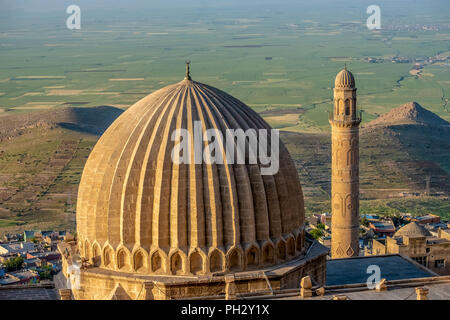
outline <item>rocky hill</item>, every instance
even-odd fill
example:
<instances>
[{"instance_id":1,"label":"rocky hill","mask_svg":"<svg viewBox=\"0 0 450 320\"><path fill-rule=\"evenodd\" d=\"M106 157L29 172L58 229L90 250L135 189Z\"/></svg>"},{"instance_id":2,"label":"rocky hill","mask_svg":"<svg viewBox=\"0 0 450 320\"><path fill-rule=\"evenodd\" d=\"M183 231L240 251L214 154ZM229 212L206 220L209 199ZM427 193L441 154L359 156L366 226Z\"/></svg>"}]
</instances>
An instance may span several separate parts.
<instances>
[{"instance_id":1,"label":"rocky hill","mask_svg":"<svg viewBox=\"0 0 450 320\"><path fill-rule=\"evenodd\" d=\"M426 191L426 180L430 178L430 193L450 195L450 127L446 121L416 103L411 102L394 109L371 122L364 125L360 132L360 184L362 200L388 199L398 197L402 194L411 195L416 194L424 195ZM299 170L306 199L305 203L310 205L316 201L322 201L327 204L331 190L331 139L330 134L313 134L286 132L282 132L281 136L292 156Z\"/></svg>"},{"instance_id":2,"label":"rocky hill","mask_svg":"<svg viewBox=\"0 0 450 320\"><path fill-rule=\"evenodd\" d=\"M15 113L0 116L0 233L19 231L26 229L65 229L74 227L75 209L78 186L84 165L92 148L100 136L123 111L113 107L101 106L90 108L60 108L49 110L40 110L29 113Z\"/></svg>"},{"instance_id":3,"label":"rocky hill","mask_svg":"<svg viewBox=\"0 0 450 320\"><path fill-rule=\"evenodd\" d=\"M124 110L109 106L97 106L99 107L86 108L66 107L48 110L42 110L21 114L17 114L5 115L0 117L0 143L4 140L9 140L17 136L22 135L34 128L53 128L60 127L69 129L75 131L89 133L97 135L101 135L109 126Z\"/></svg>"},{"instance_id":4,"label":"rocky hill","mask_svg":"<svg viewBox=\"0 0 450 320\"><path fill-rule=\"evenodd\" d=\"M410 124L423 125L437 127L449 127L450 123L424 108L416 102L408 102L408 103L393 109L374 120L364 126L366 128L371 128L379 126L386 126Z\"/></svg>"}]
</instances>

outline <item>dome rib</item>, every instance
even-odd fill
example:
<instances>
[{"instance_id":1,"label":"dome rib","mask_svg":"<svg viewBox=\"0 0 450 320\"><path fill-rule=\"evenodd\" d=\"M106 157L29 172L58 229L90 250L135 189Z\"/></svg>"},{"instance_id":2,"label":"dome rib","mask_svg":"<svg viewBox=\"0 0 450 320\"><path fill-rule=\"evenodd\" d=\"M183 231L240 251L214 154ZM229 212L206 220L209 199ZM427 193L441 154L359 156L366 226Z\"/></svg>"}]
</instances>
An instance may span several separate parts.
<instances>
[{"instance_id":1,"label":"dome rib","mask_svg":"<svg viewBox=\"0 0 450 320\"><path fill-rule=\"evenodd\" d=\"M279 208L281 227L281 232L286 235L293 226L292 220L293 220L292 214L292 210L289 210L290 204L289 204L291 197L287 196L288 193L285 180L279 174L275 174L275 180L276 190L275 188L276 195L274 201L283 206ZM268 125L261 121L258 124L258 120L261 120L259 116L250 108L245 108L244 104L238 100L238 106L244 106L241 111L246 114L248 118L247 122L254 128L263 128L269 130L271 129ZM225 104L229 105L233 105L234 102L229 100L229 97L224 96L223 99L228 100ZM243 128L249 127L244 123L239 125ZM285 170L281 167L282 162L280 162L280 170ZM290 195L295 199L297 195ZM216 95L216 92L211 92L212 95ZM268 146L270 146L270 139L267 143ZM255 124L253 121L254 118L257 122ZM282 144L280 144L280 152L282 147ZM287 152L286 150L283 151Z\"/></svg>"},{"instance_id":2,"label":"dome rib","mask_svg":"<svg viewBox=\"0 0 450 320\"><path fill-rule=\"evenodd\" d=\"M195 164L195 152L191 152L191 162L189 165L189 186L188 193L189 191L190 217L190 234L189 243L190 247L204 247L205 243L204 231L205 233L204 205L203 188L205 187L203 179L203 166ZM202 121L202 132L204 132L205 128L201 107L195 100L194 94L191 90L191 86L189 86L189 92L187 101L188 115L188 129L191 134L191 138L194 139L195 133L194 122L200 120ZM203 142L202 144L202 150L203 148Z\"/></svg>"},{"instance_id":3,"label":"dome rib","mask_svg":"<svg viewBox=\"0 0 450 320\"><path fill-rule=\"evenodd\" d=\"M148 219L149 215L142 215L142 198L138 188L142 184L141 175L143 169L148 163L147 153L147 148L152 145L151 141L155 138L155 133L153 130L162 114L155 111L147 121L134 148L134 154L130 161L130 165L128 166L127 183L124 187L126 194L130 193L127 199L131 200L132 206L128 209L131 211L135 211L136 220L135 221L136 230L135 234L136 242L146 248L150 248L152 243L152 219ZM121 206L124 207L125 197L122 200ZM174 100L166 99L166 103L170 103ZM149 196L150 197L154 196L150 191ZM131 174L133 174L133 178L129 179ZM177 89L175 88L172 92L174 93ZM148 141L148 143L143 143ZM137 229L139 225L139 230Z\"/></svg>"},{"instance_id":4,"label":"dome rib","mask_svg":"<svg viewBox=\"0 0 450 320\"><path fill-rule=\"evenodd\" d=\"M269 224L268 210L267 205L267 200L264 192L261 192L264 196L258 200L252 197L253 203L253 209L256 208L261 209L264 214L256 216L252 226L254 230L254 235L249 242L253 242L257 239L267 239L269 236L268 228ZM216 111L223 116L227 123L228 122L233 123L235 128L241 128L245 131L251 127L246 123L235 109L236 108L230 108L224 107L225 104L232 105L232 102L228 101L220 101L224 97L217 96L214 92L210 92L211 100L212 98L216 99L216 105L212 104ZM252 167L256 168L258 177L262 183L258 165L247 164L246 167L248 168ZM253 188L250 183L250 176L248 182L250 188L253 192L253 197L259 193L253 191ZM232 128L229 125L226 129ZM255 204L256 200L260 203ZM261 205L261 201L265 201ZM259 218L259 221L255 221ZM265 230L261 230L262 227ZM254 172L256 170L251 170ZM236 147L236 144L233 145Z\"/></svg>"},{"instance_id":5,"label":"dome rib","mask_svg":"<svg viewBox=\"0 0 450 320\"><path fill-rule=\"evenodd\" d=\"M122 183L118 183L119 187L119 190L122 190L122 197L118 197L112 191L110 194L110 212L115 207L120 207L120 242L129 247L134 243L136 243L136 220L140 213L135 207L137 200L133 194L135 194L135 190L128 190L129 182L133 183L130 179L130 175L126 173ZM156 126L160 120L164 118L170 118L170 111L177 107L175 103L174 103L180 94L179 90L174 91L171 99L164 102L170 107L168 107L163 109L159 114L156 112L152 113L148 123L154 123ZM141 162L135 160L136 154L134 154L133 158L129 157L121 158L122 166L126 166L126 172L130 172L134 163L135 164L139 165ZM143 134L145 134L145 129L143 133L135 142L134 140L129 139L129 148L136 149L136 146L142 145ZM163 130L162 126L158 126L156 132ZM124 149L124 153L130 154L129 150ZM122 176L122 172L118 172ZM142 123L140 120L138 123ZM115 174L117 177L117 172Z\"/></svg>"},{"instance_id":6,"label":"dome rib","mask_svg":"<svg viewBox=\"0 0 450 320\"><path fill-rule=\"evenodd\" d=\"M101 189L108 190L108 193L104 195L109 199L114 198L112 199L117 199L111 196L111 190L114 185L118 185L113 182L115 177L118 177L115 173L121 159L121 157L118 158L113 156L119 153L122 155L132 135L132 133L125 141L122 136L122 130L117 129L113 131L116 133L115 138L110 140L117 145L110 149L115 151L108 157L117 159L115 166L111 163L110 167L104 170L112 169L114 173L107 174L103 174L102 179L95 179L102 185ZM98 203L106 200L102 197L98 197L96 206L94 206L94 213L97 209L102 210L100 214L95 214L96 217L100 217L107 227L103 229L108 236L109 242L115 244L120 242L120 233L119 221L117 218L119 214L117 212L115 215L111 213L111 204L107 207L101 205ZM151 108L142 108L142 110L132 110L136 112L130 113L130 116L127 122L132 122L137 119L143 119L145 115L152 111ZM159 101L160 96L158 96L155 103L163 104L167 97L162 96L162 101ZM94 232L98 233L103 228L95 228ZM119 210L120 206L118 205L113 207L114 210ZM153 108L155 112L162 111L158 108ZM96 172L100 172L101 175L103 172L97 168ZM102 161L102 163L108 163L108 161ZM111 219L111 217L116 217L116 219ZM106 187L109 185L111 189ZM138 125L134 128L137 129ZM170 88L165 89L169 90Z\"/></svg>"},{"instance_id":7,"label":"dome rib","mask_svg":"<svg viewBox=\"0 0 450 320\"><path fill-rule=\"evenodd\" d=\"M219 166L215 164L205 164L206 169L211 170L211 175L213 167L216 172L216 176L220 177L221 175L220 171L225 171L225 175L229 177L231 176L230 169L234 171L232 167L229 167L226 163L226 158L224 158L224 166ZM222 122L220 125L218 119L211 119L212 115L208 112L208 124L210 124L209 128L214 128L223 132L224 119L222 118ZM200 105L206 106L207 105L214 109L214 104L203 94L202 90L196 90L196 94L198 94L197 101L201 101ZM222 229L224 226L224 220L226 225L233 225L233 221L235 221L233 210L231 207L231 215L227 217L229 218L227 222L224 217L219 218L222 222ZM234 245L237 241L235 231L229 232L231 241L227 241L228 244ZM226 194L220 192L220 185L219 188L219 192L220 198L226 199L231 196L233 202L234 198L233 194ZM233 180L227 178L226 182L226 186L233 185ZM226 230L216 230L216 238L222 231L226 232ZM215 184L207 183L208 187L210 188ZM224 154L224 150L222 147L221 150L222 154ZM200 119L203 123L207 123L203 120L205 119ZM238 225L234 225L234 229L236 229ZM225 190L229 190L233 188L228 188ZM224 245L223 241L220 245ZM223 140L221 145L223 147ZM206 108L204 108L207 114ZM227 126L226 122L224 126Z\"/></svg>"},{"instance_id":8,"label":"dome rib","mask_svg":"<svg viewBox=\"0 0 450 320\"><path fill-rule=\"evenodd\" d=\"M234 180L236 185L238 197L237 196L237 201L239 209L239 221L240 231L239 233L242 237L241 241L246 242L254 242L255 240L254 220L252 218L251 213L253 210L253 200L251 196L251 192L249 189L249 179L242 165L237 164L233 166ZM226 131L218 126L211 111L205 110L208 116L208 122L204 122L210 124L210 128L218 130L223 133ZM225 156L225 151L223 148L226 142L222 141L222 152ZM215 108L213 102L210 103L210 108ZM201 100L200 106L206 100ZM201 89L197 92L201 93ZM223 134L224 138L225 134Z\"/></svg>"},{"instance_id":9,"label":"dome rib","mask_svg":"<svg viewBox=\"0 0 450 320\"><path fill-rule=\"evenodd\" d=\"M187 228L188 224L187 219L187 213L186 206L181 204L187 203L187 186L183 183L187 181L187 164L180 164L172 163L172 176L170 200L170 226L171 232L170 246L173 247L187 248L188 244L188 240L187 238L188 232ZM176 117L176 128L181 128L186 127L187 116L186 112L186 108L184 108L185 98L182 103L184 104ZM187 90L185 90L184 99L187 94Z\"/></svg>"},{"instance_id":10,"label":"dome rib","mask_svg":"<svg viewBox=\"0 0 450 320\"><path fill-rule=\"evenodd\" d=\"M235 169L234 172L237 183L243 185L246 191L237 193L241 195L245 194L246 195L239 198L240 208L247 207L245 216L240 214L240 222L241 228L240 233L243 235L248 235L241 241L248 243L254 243L257 239L257 233L261 234L261 232L257 230L257 226L261 226L261 222L256 222L256 219L261 216L249 214L255 211L255 208L259 208L261 206L255 206L255 201L254 197L258 193L253 192L253 188L250 180L251 178L249 174L250 170L247 169L255 166L259 169L257 165L248 164L246 165L234 165ZM216 113L221 115L226 127L219 128L222 132L233 127L226 123L233 123L235 128L241 128L245 131L250 128L234 109L235 109L231 102L224 102L216 98L214 94L210 94L211 98L205 96L205 99L210 99L212 108L216 111ZM262 222L263 226L267 229L268 223ZM213 98L217 100L214 104L212 101ZM229 114L233 112L236 118ZM238 179L245 179L239 183ZM228 108L223 106L228 103ZM236 142L233 146L237 147ZM262 200L266 201L265 196ZM258 169L258 176L260 177L259 171ZM264 217L260 220L264 221ZM243 210L239 209L241 213Z\"/></svg>"},{"instance_id":11,"label":"dome rib","mask_svg":"<svg viewBox=\"0 0 450 320\"><path fill-rule=\"evenodd\" d=\"M237 246L240 242L240 220L238 215L237 217L237 212L239 205L239 200L237 196L236 189L235 167L227 163L226 158L224 158L224 165L217 165L218 172L221 189L225 191L221 193L222 204L230 204L224 211L223 219L224 235L224 246ZM233 129L226 121L227 120L222 116L222 124L224 124L226 129ZM211 108L217 109L217 105L213 103L210 98L211 104ZM202 89L197 87L197 92L202 93L207 96Z\"/></svg>"},{"instance_id":12,"label":"dome rib","mask_svg":"<svg viewBox=\"0 0 450 320\"><path fill-rule=\"evenodd\" d=\"M178 102L180 102L181 97L185 98L187 90L180 90L180 91L173 103L173 105L168 114L168 120L161 124L161 139L159 143L159 148L155 161L156 163L153 212L159 217L158 226L155 225L154 231L159 232L157 246L168 248L172 247L170 239L170 217L171 193L170 182L172 178L173 168L173 163L171 160L171 151L173 147L173 143L170 141L171 137L171 134L176 127L176 117L174 116L183 106Z\"/></svg>"},{"instance_id":13,"label":"dome rib","mask_svg":"<svg viewBox=\"0 0 450 320\"><path fill-rule=\"evenodd\" d=\"M234 214L231 222L232 225L234 220L236 221L236 225L234 226L233 235L234 240L231 245L237 245L241 240L246 241L245 237L247 236L251 237L251 230L251 225L248 225L246 230L249 234L245 235L243 239L237 239L237 230L242 230L242 228L245 228L243 223L247 222L247 217L243 208L247 205L242 198L238 196L240 190L243 184L241 175L236 173L241 171L238 165L228 167L226 163L226 158L224 158L224 164L226 167L231 169L229 173L231 175L232 173L234 178L233 180L234 188L236 188L238 192L233 197L236 202L235 208L239 208L240 211L234 210ZM221 129L214 120L210 112L208 112L208 108L204 108L207 102L199 97L198 103L199 107L203 107L205 113L207 117L202 116L199 120L206 125L207 123L209 128L218 130L223 133L222 127ZM210 103L208 105L209 108L214 108L214 104ZM225 153L223 148L224 144L224 141L222 141L222 153ZM196 90L199 95L202 91L200 90ZM206 164L206 168L210 165ZM232 181L228 180L229 184ZM207 146L205 142L204 147ZM243 235L241 231L239 234Z\"/></svg>"},{"instance_id":14,"label":"dome rib","mask_svg":"<svg viewBox=\"0 0 450 320\"><path fill-rule=\"evenodd\" d=\"M179 88L170 103L165 109L165 113L158 119L155 125L149 146L146 151L144 162L144 166L141 170L140 177L140 183L142 192L139 193L140 198L139 200L143 206L140 211L153 213L152 226L151 230L152 238L151 245L157 247L167 250L170 248L169 235L169 212L168 181L171 176L171 169L172 161L166 161L167 151L171 151L167 146L169 137L166 133L173 120L173 116L175 111L180 105L175 103L182 93L182 88ZM148 174L149 167L152 174Z\"/></svg>"}]
</instances>

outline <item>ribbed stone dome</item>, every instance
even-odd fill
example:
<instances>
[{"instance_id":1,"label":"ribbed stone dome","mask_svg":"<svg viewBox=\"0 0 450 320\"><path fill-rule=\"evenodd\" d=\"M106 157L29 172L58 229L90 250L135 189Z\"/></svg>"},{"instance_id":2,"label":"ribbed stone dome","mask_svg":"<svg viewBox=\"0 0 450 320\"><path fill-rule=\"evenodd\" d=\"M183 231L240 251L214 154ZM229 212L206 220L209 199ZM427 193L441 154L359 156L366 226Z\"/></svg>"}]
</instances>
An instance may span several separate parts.
<instances>
[{"instance_id":1,"label":"ribbed stone dome","mask_svg":"<svg viewBox=\"0 0 450 320\"><path fill-rule=\"evenodd\" d=\"M338 73L335 79L335 88L341 88L345 87L354 88L355 86L355 82L353 74L345 68Z\"/></svg>"},{"instance_id":2,"label":"ribbed stone dome","mask_svg":"<svg viewBox=\"0 0 450 320\"><path fill-rule=\"evenodd\" d=\"M147 274L204 274L252 269L267 265L279 264L295 257L304 249L304 207L302 190L295 166L284 145L280 142L279 172L274 175L261 175L259 164L175 164L170 156L175 143L171 138L173 130L183 128L192 133L195 121L202 121L202 131L213 128L225 133L225 129L270 129L269 125L253 110L240 101L217 89L191 80L185 80L159 90L138 101L119 117L101 137L92 151L85 166L79 188L77 208L77 226L78 242L81 256L102 268Z\"/></svg>"}]
</instances>

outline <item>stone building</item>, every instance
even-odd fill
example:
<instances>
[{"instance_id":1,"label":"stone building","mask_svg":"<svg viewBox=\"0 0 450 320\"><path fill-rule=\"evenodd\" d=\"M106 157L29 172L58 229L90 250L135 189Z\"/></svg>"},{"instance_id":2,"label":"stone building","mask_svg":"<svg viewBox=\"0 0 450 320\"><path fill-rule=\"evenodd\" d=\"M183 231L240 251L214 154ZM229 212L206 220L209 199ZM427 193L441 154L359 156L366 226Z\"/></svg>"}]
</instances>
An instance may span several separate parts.
<instances>
[{"instance_id":1,"label":"stone building","mask_svg":"<svg viewBox=\"0 0 450 320\"><path fill-rule=\"evenodd\" d=\"M213 87L191 80L188 67L186 77L182 82L161 89L145 97L132 106L117 119L102 136L92 151L85 166L79 188L77 207L77 242L59 244L59 249L63 255L63 270L65 277L79 282L71 288L74 299L167 299L224 295L231 282L240 293L299 287L301 276L310 275L315 284L324 284L327 248L305 236L303 193L296 169L287 149L279 142L279 171L273 175L262 175L259 154L257 164L216 163L198 162L195 141L189 145L190 164L173 162L172 154L175 144L172 134L177 129L186 129L192 138L214 128L226 136L226 129L271 129L269 125L253 110L237 99ZM225 151L225 142L219 137L217 142L221 153Z\"/></svg>"},{"instance_id":2,"label":"stone building","mask_svg":"<svg viewBox=\"0 0 450 320\"><path fill-rule=\"evenodd\" d=\"M334 98L334 107L329 119L332 130L332 223L331 258L343 258L357 256L359 255L359 125L361 121L361 117L357 110L355 81L352 73L346 68L339 72L335 79Z\"/></svg>"},{"instance_id":3,"label":"stone building","mask_svg":"<svg viewBox=\"0 0 450 320\"><path fill-rule=\"evenodd\" d=\"M373 239L372 244L372 252L366 253L370 255L399 254L409 257L429 269L440 275L450 275L450 266L449 262L450 256L450 234L448 229L440 229L437 237L431 235L429 231L415 222L411 222L401 228L391 237L384 239Z\"/></svg>"}]
</instances>

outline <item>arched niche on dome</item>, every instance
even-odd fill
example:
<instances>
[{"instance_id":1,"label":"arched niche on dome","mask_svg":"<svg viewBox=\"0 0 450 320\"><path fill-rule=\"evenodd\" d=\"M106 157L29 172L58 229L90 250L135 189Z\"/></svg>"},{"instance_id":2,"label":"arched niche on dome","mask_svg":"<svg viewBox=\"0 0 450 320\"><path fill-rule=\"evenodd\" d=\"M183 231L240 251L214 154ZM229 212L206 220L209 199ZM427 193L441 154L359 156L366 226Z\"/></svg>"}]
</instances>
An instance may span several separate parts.
<instances>
[{"instance_id":1,"label":"arched niche on dome","mask_svg":"<svg viewBox=\"0 0 450 320\"><path fill-rule=\"evenodd\" d=\"M106 267L112 267L113 263L113 249L108 246L104 248L103 259L103 265Z\"/></svg>"},{"instance_id":2,"label":"arched niche on dome","mask_svg":"<svg viewBox=\"0 0 450 320\"><path fill-rule=\"evenodd\" d=\"M203 258L198 251L196 251L192 253L189 258L189 262L190 272L193 274L199 274L203 272L204 266L204 262Z\"/></svg>"},{"instance_id":3,"label":"arched niche on dome","mask_svg":"<svg viewBox=\"0 0 450 320\"><path fill-rule=\"evenodd\" d=\"M140 250L139 250L135 252L133 256L133 267L134 271L141 272L147 271L146 270L146 261L144 253Z\"/></svg>"},{"instance_id":4,"label":"arched niche on dome","mask_svg":"<svg viewBox=\"0 0 450 320\"><path fill-rule=\"evenodd\" d=\"M100 246L98 243L94 243L92 247L92 261L94 266L100 266L101 262L101 251Z\"/></svg>"},{"instance_id":5,"label":"arched niche on dome","mask_svg":"<svg viewBox=\"0 0 450 320\"><path fill-rule=\"evenodd\" d=\"M270 265L274 264L274 248L272 244L270 243L268 243L264 245L262 251L262 260L264 265Z\"/></svg>"},{"instance_id":6,"label":"arched niche on dome","mask_svg":"<svg viewBox=\"0 0 450 320\"><path fill-rule=\"evenodd\" d=\"M183 273L183 261L181 255L177 252L170 257L170 270L173 275L178 275Z\"/></svg>"},{"instance_id":7,"label":"arched niche on dome","mask_svg":"<svg viewBox=\"0 0 450 320\"><path fill-rule=\"evenodd\" d=\"M280 240L277 245L277 246L276 250L277 260L285 260L286 258L286 246L284 241L282 240Z\"/></svg>"},{"instance_id":8,"label":"arched niche on dome","mask_svg":"<svg viewBox=\"0 0 450 320\"><path fill-rule=\"evenodd\" d=\"M161 254L160 252L156 251L151 256L151 271L155 273L163 272L164 270L163 265L164 267L164 258Z\"/></svg>"},{"instance_id":9,"label":"arched niche on dome","mask_svg":"<svg viewBox=\"0 0 450 320\"><path fill-rule=\"evenodd\" d=\"M122 248L121 250L120 248L117 254L117 269L121 270L126 269L128 269L129 265L129 257L127 251Z\"/></svg>"},{"instance_id":10,"label":"arched niche on dome","mask_svg":"<svg viewBox=\"0 0 450 320\"><path fill-rule=\"evenodd\" d=\"M223 260L223 255L219 250L215 249L210 255L209 262L210 260L210 272L218 272L223 271L223 264L224 258Z\"/></svg>"},{"instance_id":11,"label":"arched niche on dome","mask_svg":"<svg viewBox=\"0 0 450 320\"><path fill-rule=\"evenodd\" d=\"M286 240L286 251L287 255L291 257L295 256L295 243L294 238L295 237L291 236Z\"/></svg>"},{"instance_id":12,"label":"arched niche on dome","mask_svg":"<svg viewBox=\"0 0 450 320\"><path fill-rule=\"evenodd\" d=\"M259 250L255 247L253 246L249 248L246 253L246 268L256 268L259 264Z\"/></svg>"},{"instance_id":13,"label":"arched niche on dome","mask_svg":"<svg viewBox=\"0 0 450 320\"><path fill-rule=\"evenodd\" d=\"M235 248L236 249L232 249L229 253L227 259L228 270L232 271L236 271L241 270L241 256L239 251Z\"/></svg>"}]
</instances>

